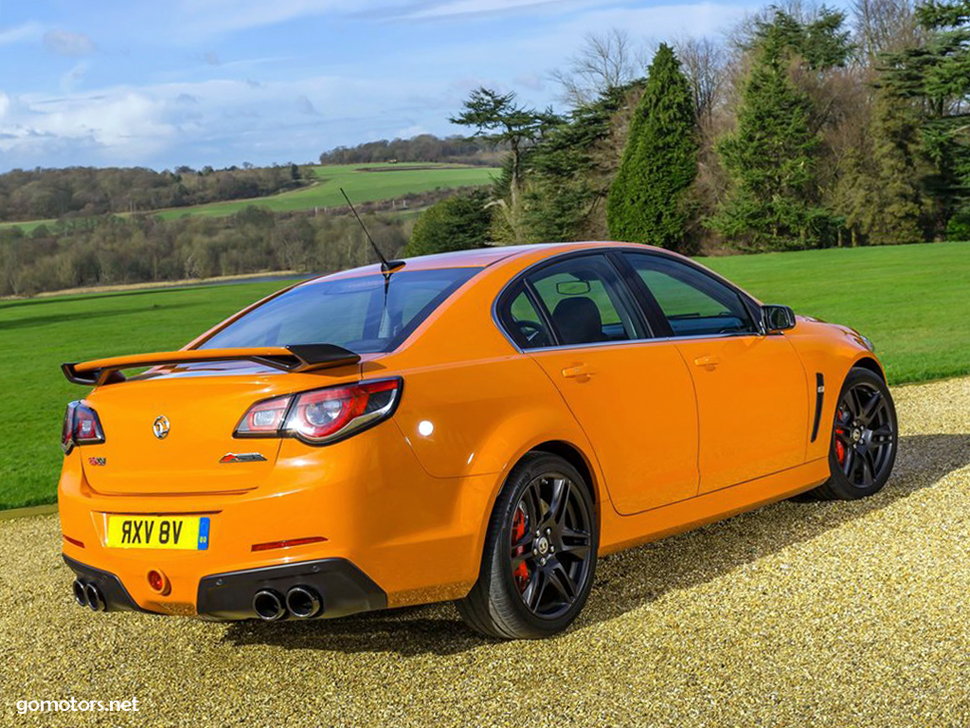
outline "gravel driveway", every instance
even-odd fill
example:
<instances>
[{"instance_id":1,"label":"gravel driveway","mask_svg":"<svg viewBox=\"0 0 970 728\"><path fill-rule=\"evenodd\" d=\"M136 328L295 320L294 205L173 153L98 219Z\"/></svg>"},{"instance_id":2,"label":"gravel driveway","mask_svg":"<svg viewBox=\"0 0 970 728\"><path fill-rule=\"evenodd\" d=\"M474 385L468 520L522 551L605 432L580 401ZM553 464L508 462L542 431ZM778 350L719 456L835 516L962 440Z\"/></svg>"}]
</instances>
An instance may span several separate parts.
<instances>
[{"instance_id":1,"label":"gravel driveway","mask_svg":"<svg viewBox=\"0 0 970 728\"><path fill-rule=\"evenodd\" d=\"M491 643L468 633L450 604L312 623L226 625L134 614L94 615L72 603L69 571L60 560L57 522L50 516L0 522L0 723L7 725L226 725L265 726L464 725L536 727L569 725L970 726L970 378L895 389L903 437L895 474L882 494L859 503L780 504L603 560L588 607L570 633L548 642ZM139 713L18 715L16 701L70 699L139 699Z\"/></svg>"}]
</instances>

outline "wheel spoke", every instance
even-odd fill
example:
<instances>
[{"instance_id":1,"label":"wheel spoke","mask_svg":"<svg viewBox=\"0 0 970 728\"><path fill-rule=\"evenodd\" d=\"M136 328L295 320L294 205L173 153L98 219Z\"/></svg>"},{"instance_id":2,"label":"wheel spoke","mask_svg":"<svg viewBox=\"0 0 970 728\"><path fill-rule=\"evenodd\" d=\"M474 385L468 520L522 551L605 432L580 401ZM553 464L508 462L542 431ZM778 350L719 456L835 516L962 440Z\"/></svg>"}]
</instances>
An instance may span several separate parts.
<instances>
[{"instance_id":1,"label":"wheel spoke","mask_svg":"<svg viewBox=\"0 0 970 728\"><path fill-rule=\"evenodd\" d=\"M850 415L849 421L856 419L861 409L857 392L854 388L849 390L844 399L846 407Z\"/></svg>"},{"instance_id":2,"label":"wheel spoke","mask_svg":"<svg viewBox=\"0 0 970 728\"><path fill-rule=\"evenodd\" d=\"M843 465L843 472L846 477L850 477L852 472L855 461L855 450L852 448L847 448Z\"/></svg>"},{"instance_id":3,"label":"wheel spoke","mask_svg":"<svg viewBox=\"0 0 970 728\"><path fill-rule=\"evenodd\" d=\"M544 570L536 569L533 573L527 586L522 596L530 610L534 612L537 610L548 583Z\"/></svg>"},{"instance_id":4,"label":"wheel spoke","mask_svg":"<svg viewBox=\"0 0 970 728\"><path fill-rule=\"evenodd\" d=\"M553 493L549 509L549 518L552 523L559 524L563 522L569 501L570 493L570 481L564 478L556 478L553 482Z\"/></svg>"},{"instance_id":5,"label":"wheel spoke","mask_svg":"<svg viewBox=\"0 0 970 728\"><path fill-rule=\"evenodd\" d=\"M551 571L550 578L550 582L555 589L561 594L567 603L572 602L575 598L577 588L561 563L556 563Z\"/></svg>"},{"instance_id":6,"label":"wheel spoke","mask_svg":"<svg viewBox=\"0 0 970 728\"><path fill-rule=\"evenodd\" d=\"M876 389L869 400L859 414L859 418L862 423L867 425L871 422L876 411L882 400L882 394Z\"/></svg>"}]
</instances>

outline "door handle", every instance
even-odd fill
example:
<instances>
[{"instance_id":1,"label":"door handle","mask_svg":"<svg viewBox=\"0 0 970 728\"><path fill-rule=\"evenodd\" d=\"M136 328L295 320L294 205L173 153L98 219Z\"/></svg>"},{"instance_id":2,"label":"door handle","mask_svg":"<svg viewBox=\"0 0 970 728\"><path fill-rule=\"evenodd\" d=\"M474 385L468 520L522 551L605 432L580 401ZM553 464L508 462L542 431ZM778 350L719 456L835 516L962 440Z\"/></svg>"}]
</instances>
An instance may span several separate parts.
<instances>
[{"instance_id":1,"label":"door handle","mask_svg":"<svg viewBox=\"0 0 970 728\"><path fill-rule=\"evenodd\" d=\"M707 356L698 357L694 360L694 364L697 366L706 368L710 370L717 366L719 363L719 358L714 355L709 355Z\"/></svg>"},{"instance_id":2,"label":"door handle","mask_svg":"<svg viewBox=\"0 0 970 728\"><path fill-rule=\"evenodd\" d=\"M585 379L595 373L594 371L585 364L580 363L563 369L561 372L563 377L570 378Z\"/></svg>"}]
</instances>

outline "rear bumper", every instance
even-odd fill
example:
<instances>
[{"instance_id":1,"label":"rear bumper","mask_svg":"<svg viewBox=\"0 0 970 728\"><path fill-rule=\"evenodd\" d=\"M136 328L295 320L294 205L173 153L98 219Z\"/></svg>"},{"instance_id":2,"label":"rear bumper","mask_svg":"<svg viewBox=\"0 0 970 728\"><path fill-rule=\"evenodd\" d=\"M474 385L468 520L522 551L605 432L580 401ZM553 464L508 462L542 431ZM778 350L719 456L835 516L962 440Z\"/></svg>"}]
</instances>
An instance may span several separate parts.
<instances>
[{"instance_id":1,"label":"rear bumper","mask_svg":"<svg viewBox=\"0 0 970 728\"><path fill-rule=\"evenodd\" d=\"M83 564L63 554L64 561L82 583L95 585L103 596L105 605L105 611L143 611L132 598L119 577L115 574Z\"/></svg>"},{"instance_id":2,"label":"rear bumper","mask_svg":"<svg viewBox=\"0 0 970 728\"><path fill-rule=\"evenodd\" d=\"M204 576L199 583L197 602L197 617L214 620L241 620L257 617L253 604L253 597L259 590L272 590L284 597L290 588L297 586L310 587L322 596L323 607L318 617L324 618L339 617L361 612L387 608L387 595L363 572L347 560L339 558L332 558ZM80 581L96 585L105 599L105 611L143 611L132 598L119 577L109 572L83 564L65 555L64 560Z\"/></svg>"},{"instance_id":3,"label":"rear bumper","mask_svg":"<svg viewBox=\"0 0 970 728\"><path fill-rule=\"evenodd\" d=\"M243 591L263 580L278 593L291 576L307 579L303 585L314 586L322 578L318 591L325 601L331 591L326 617L385 606L391 607L461 598L479 576L483 521L496 476L490 475L434 479L423 470L394 423L386 423L327 448L312 448L292 439L284 441L272 472L264 477L253 471L253 489L239 493L190 493L109 495L96 492L86 477L79 448L65 459L59 490L59 510L64 541L62 551L74 564L100 571L112 608L136 608L153 613L233 619L252 617L252 593L234 596L235 585ZM209 540L204 550L172 550L109 548L106 538L109 518L138 515L205 517L210 520ZM161 572L171 589L161 594L149 588L148 572ZM262 550L254 546L303 539L313 542ZM309 564L306 574L290 567ZM248 468L245 464L216 467Z\"/></svg>"},{"instance_id":4,"label":"rear bumper","mask_svg":"<svg viewBox=\"0 0 970 728\"><path fill-rule=\"evenodd\" d=\"M387 594L358 568L345 559L332 558L312 561L231 572L204 577L200 580L197 602L198 615L203 618L223 620L239 620L258 617L252 605L254 595L261 590L272 590L283 596L294 586L313 587L322 597L323 607L319 616L324 618L339 617L361 612L387 608Z\"/></svg>"}]
</instances>

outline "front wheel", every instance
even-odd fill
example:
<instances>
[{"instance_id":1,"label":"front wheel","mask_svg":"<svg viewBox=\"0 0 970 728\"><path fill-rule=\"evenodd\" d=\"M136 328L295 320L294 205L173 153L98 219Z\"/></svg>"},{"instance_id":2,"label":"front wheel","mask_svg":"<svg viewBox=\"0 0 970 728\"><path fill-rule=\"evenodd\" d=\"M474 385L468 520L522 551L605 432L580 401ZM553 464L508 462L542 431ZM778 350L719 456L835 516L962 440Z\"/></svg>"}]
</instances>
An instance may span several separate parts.
<instances>
[{"instance_id":1,"label":"front wheel","mask_svg":"<svg viewBox=\"0 0 970 728\"><path fill-rule=\"evenodd\" d=\"M813 491L812 495L824 500L853 500L872 495L881 490L890 476L896 457L898 442L898 425L893 401L888 387L880 377L866 369L854 368L849 373L842 388L836 411L829 457L831 476L827 482Z\"/></svg>"},{"instance_id":2,"label":"front wheel","mask_svg":"<svg viewBox=\"0 0 970 728\"><path fill-rule=\"evenodd\" d=\"M468 625L485 635L505 639L531 639L547 637L562 631L576 618L587 600L595 572L598 542L598 525L590 487L575 468L558 456L535 452L529 454L513 468L496 503L488 528L479 579L466 598L458 602L459 612Z\"/></svg>"}]
</instances>

